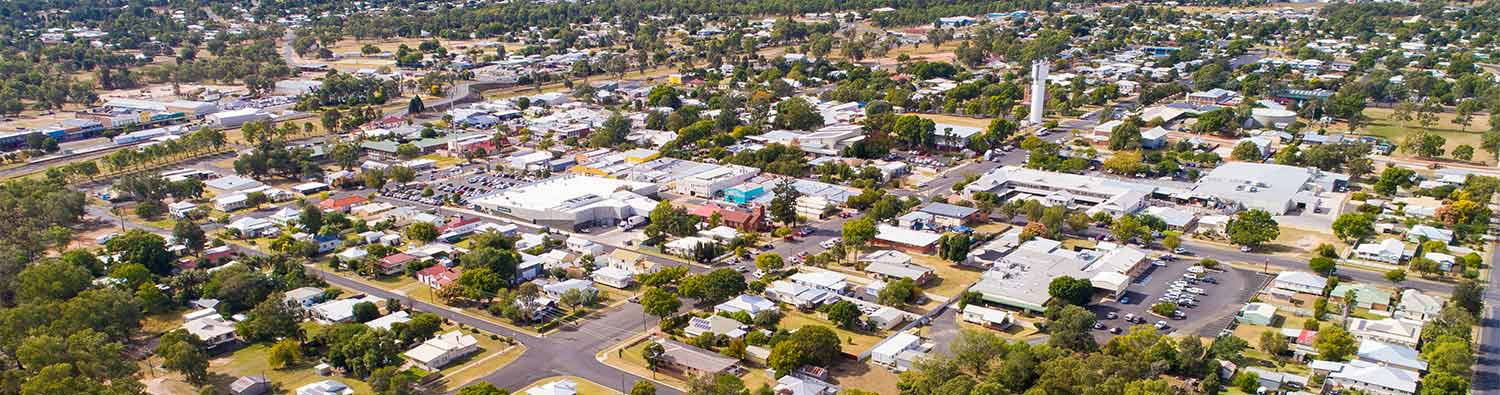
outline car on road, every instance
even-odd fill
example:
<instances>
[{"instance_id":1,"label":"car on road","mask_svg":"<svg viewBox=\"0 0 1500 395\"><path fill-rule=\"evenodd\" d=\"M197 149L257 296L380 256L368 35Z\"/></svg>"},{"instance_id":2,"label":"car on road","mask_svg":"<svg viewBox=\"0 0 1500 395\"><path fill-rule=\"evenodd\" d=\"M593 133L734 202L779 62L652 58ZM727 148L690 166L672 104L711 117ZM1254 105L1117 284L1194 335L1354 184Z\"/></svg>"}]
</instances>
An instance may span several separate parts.
<instances>
[{"instance_id":1,"label":"car on road","mask_svg":"<svg viewBox=\"0 0 1500 395\"><path fill-rule=\"evenodd\" d=\"M1133 322L1136 318L1136 316L1132 313L1127 313L1124 318L1126 322Z\"/></svg>"},{"instance_id":2,"label":"car on road","mask_svg":"<svg viewBox=\"0 0 1500 395\"><path fill-rule=\"evenodd\" d=\"M760 270L755 270L751 275L753 277L757 279L761 278L765 276L764 272Z\"/></svg>"},{"instance_id":3,"label":"car on road","mask_svg":"<svg viewBox=\"0 0 1500 395\"><path fill-rule=\"evenodd\" d=\"M1118 327L1113 327L1109 329L1109 332L1112 334L1119 334L1122 332L1120 328Z\"/></svg>"},{"instance_id":4,"label":"car on road","mask_svg":"<svg viewBox=\"0 0 1500 395\"><path fill-rule=\"evenodd\" d=\"M1185 255L1190 253L1184 248L1182 247L1177 247L1173 249L1173 253L1177 254L1181 254Z\"/></svg>"},{"instance_id":5,"label":"car on road","mask_svg":"<svg viewBox=\"0 0 1500 395\"><path fill-rule=\"evenodd\" d=\"M1112 319L1110 320L1117 318L1117 314L1114 312L1108 312L1106 315L1106 319Z\"/></svg>"},{"instance_id":6,"label":"car on road","mask_svg":"<svg viewBox=\"0 0 1500 395\"><path fill-rule=\"evenodd\" d=\"M1093 329L1100 330L1107 328L1102 324L1103 323L1096 322L1093 325Z\"/></svg>"},{"instance_id":7,"label":"car on road","mask_svg":"<svg viewBox=\"0 0 1500 395\"><path fill-rule=\"evenodd\" d=\"M1250 246L1242 246L1240 249L1241 252L1245 252L1247 253L1252 251L1250 250L1252 250Z\"/></svg>"},{"instance_id":8,"label":"car on road","mask_svg":"<svg viewBox=\"0 0 1500 395\"><path fill-rule=\"evenodd\" d=\"M1131 299L1127 296L1125 296L1119 299L1119 303L1124 304L1130 304Z\"/></svg>"},{"instance_id":9,"label":"car on road","mask_svg":"<svg viewBox=\"0 0 1500 395\"><path fill-rule=\"evenodd\" d=\"M1161 330L1167 328L1167 322L1163 320L1159 320L1154 325L1156 329Z\"/></svg>"}]
</instances>

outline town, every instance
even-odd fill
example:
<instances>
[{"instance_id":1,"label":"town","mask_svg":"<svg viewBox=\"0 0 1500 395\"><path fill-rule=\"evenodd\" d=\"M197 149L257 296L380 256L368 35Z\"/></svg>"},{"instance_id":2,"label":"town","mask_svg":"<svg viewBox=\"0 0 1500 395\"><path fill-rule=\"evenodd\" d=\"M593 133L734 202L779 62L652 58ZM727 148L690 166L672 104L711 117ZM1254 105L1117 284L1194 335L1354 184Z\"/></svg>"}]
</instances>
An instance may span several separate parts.
<instances>
[{"instance_id":1,"label":"town","mask_svg":"<svg viewBox=\"0 0 1500 395\"><path fill-rule=\"evenodd\" d=\"M0 4L8 20L0 50L0 222L0 394L632 394L924 395L1061 394L1500 394L1500 273L1500 63L1487 58L1500 48L1500 3L1429 1L908 2L904 1L794 2L510 1L152 2L35 0Z\"/></svg>"}]
</instances>

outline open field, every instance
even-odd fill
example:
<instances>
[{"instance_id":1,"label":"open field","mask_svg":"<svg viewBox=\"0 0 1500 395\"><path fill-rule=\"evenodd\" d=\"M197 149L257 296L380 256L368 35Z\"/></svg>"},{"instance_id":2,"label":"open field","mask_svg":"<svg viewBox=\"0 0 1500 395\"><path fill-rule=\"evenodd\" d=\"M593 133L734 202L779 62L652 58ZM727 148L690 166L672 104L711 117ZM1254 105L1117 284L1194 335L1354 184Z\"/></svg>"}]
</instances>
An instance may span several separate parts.
<instances>
[{"instance_id":1,"label":"open field","mask_svg":"<svg viewBox=\"0 0 1500 395\"><path fill-rule=\"evenodd\" d=\"M939 278L928 283L924 290L925 293L950 298L955 297L979 279L984 271L976 268L961 267L940 258L924 255L917 255L913 257L914 263L934 269Z\"/></svg>"},{"instance_id":2,"label":"open field","mask_svg":"<svg viewBox=\"0 0 1500 395\"><path fill-rule=\"evenodd\" d=\"M976 118L939 114L916 114L917 116L932 120L937 123L941 123L962 126L981 128L987 128L993 118Z\"/></svg>"},{"instance_id":3,"label":"open field","mask_svg":"<svg viewBox=\"0 0 1500 395\"><path fill-rule=\"evenodd\" d=\"M1458 145L1469 145L1476 148L1475 163L1495 164L1487 153L1477 148L1481 145L1482 131L1489 129L1488 114L1476 114L1467 130L1454 123L1455 113L1438 113L1438 120L1429 128L1423 129L1416 121L1408 121L1404 128L1399 121L1393 119L1393 110L1384 108L1368 108L1363 112L1370 119L1370 123L1364 130L1365 134L1385 138L1398 146L1408 134L1418 131L1425 131L1446 138L1445 157ZM1412 155L1398 151L1392 154L1399 157L1412 157Z\"/></svg>"},{"instance_id":4,"label":"open field","mask_svg":"<svg viewBox=\"0 0 1500 395\"><path fill-rule=\"evenodd\" d=\"M812 325L821 325L831 328L843 341L843 352L852 355L857 355L872 348L884 339L880 336L854 332L838 327L834 324L820 317L797 310L785 310L785 315L778 325L781 329L793 330Z\"/></svg>"}]
</instances>

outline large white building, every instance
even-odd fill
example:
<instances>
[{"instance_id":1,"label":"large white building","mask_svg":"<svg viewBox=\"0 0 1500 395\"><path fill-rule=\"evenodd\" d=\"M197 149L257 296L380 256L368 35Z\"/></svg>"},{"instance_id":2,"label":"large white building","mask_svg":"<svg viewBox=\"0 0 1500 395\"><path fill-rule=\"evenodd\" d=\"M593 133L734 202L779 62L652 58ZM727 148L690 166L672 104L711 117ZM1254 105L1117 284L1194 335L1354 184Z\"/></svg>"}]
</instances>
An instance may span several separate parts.
<instances>
[{"instance_id":1,"label":"large white building","mask_svg":"<svg viewBox=\"0 0 1500 395\"><path fill-rule=\"evenodd\" d=\"M676 182L677 192L691 196L703 198L711 198L724 189L743 183L760 173L759 169L745 166L733 165L726 165L686 177Z\"/></svg>"},{"instance_id":2,"label":"large white building","mask_svg":"<svg viewBox=\"0 0 1500 395\"><path fill-rule=\"evenodd\" d=\"M1062 249L1057 241L1038 238L1023 244L997 262L981 276L980 281L971 289L981 294L984 300L1013 308L1038 312L1044 311L1050 298L1048 288L1053 279L1064 276L1090 280L1094 288L1118 296L1128 287L1130 280L1140 274L1148 267L1145 253L1135 248L1120 246L1110 250L1092 250L1074 251Z\"/></svg>"},{"instance_id":3,"label":"large white building","mask_svg":"<svg viewBox=\"0 0 1500 395\"><path fill-rule=\"evenodd\" d=\"M504 192L477 199L473 202L487 211L508 214L535 224L570 230L589 225L613 225L623 219L636 215L647 215L657 204L657 200L647 197L657 195L658 189L657 184L583 175L568 175L513 188Z\"/></svg>"},{"instance_id":4,"label":"large white building","mask_svg":"<svg viewBox=\"0 0 1500 395\"><path fill-rule=\"evenodd\" d=\"M1048 205L1062 205L1070 207L1088 207L1088 213L1105 212L1115 216L1134 213L1144 208L1157 187L1149 185L1081 175L1043 171L1014 166L1005 166L988 172L975 181L965 186L962 192L966 198L973 198L975 193L984 192L992 193L1003 199L1014 197L1038 199Z\"/></svg>"},{"instance_id":5,"label":"large white building","mask_svg":"<svg viewBox=\"0 0 1500 395\"><path fill-rule=\"evenodd\" d=\"M1195 195L1216 199L1248 209L1262 209L1276 216L1299 210L1314 210L1318 208L1320 194L1329 191L1341 190L1347 187L1348 175L1325 172L1317 169L1273 164L1242 162L1230 162L1219 166L1202 177L1192 191Z\"/></svg>"}]
</instances>

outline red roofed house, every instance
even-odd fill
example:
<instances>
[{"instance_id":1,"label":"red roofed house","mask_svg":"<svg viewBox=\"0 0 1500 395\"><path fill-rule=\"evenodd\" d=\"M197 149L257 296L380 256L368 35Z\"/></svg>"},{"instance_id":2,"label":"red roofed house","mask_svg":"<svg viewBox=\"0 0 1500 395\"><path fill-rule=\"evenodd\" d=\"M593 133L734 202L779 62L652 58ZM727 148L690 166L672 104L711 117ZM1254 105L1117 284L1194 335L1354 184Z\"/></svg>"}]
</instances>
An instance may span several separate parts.
<instances>
[{"instance_id":1,"label":"red roofed house","mask_svg":"<svg viewBox=\"0 0 1500 395\"><path fill-rule=\"evenodd\" d=\"M695 208L691 214L701 217L706 221L715 213L719 214L722 224L743 231L764 231L764 208L759 205L753 205L748 210L730 206L725 206L714 203L710 203Z\"/></svg>"},{"instance_id":2,"label":"red roofed house","mask_svg":"<svg viewBox=\"0 0 1500 395\"><path fill-rule=\"evenodd\" d=\"M326 212L348 212L352 206L366 202L368 199L362 196L356 195L346 197L337 199L330 199L324 200L318 203L319 208Z\"/></svg>"},{"instance_id":3,"label":"red roofed house","mask_svg":"<svg viewBox=\"0 0 1500 395\"><path fill-rule=\"evenodd\" d=\"M396 253L380 259L378 263L383 275L393 275L404 271L407 265L417 259L417 257L403 253Z\"/></svg>"},{"instance_id":4,"label":"red roofed house","mask_svg":"<svg viewBox=\"0 0 1500 395\"><path fill-rule=\"evenodd\" d=\"M416 273L417 280L421 283L425 284L434 289L439 289L456 280L462 273L462 268L451 268L441 265L434 265Z\"/></svg>"},{"instance_id":5,"label":"red roofed house","mask_svg":"<svg viewBox=\"0 0 1500 395\"><path fill-rule=\"evenodd\" d=\"M439 236L438 240L451 240L473 232L480 222L479 217L472 217L466 218L461 216L452 219L437 228Z\"/></svg>"}]
</instances>

